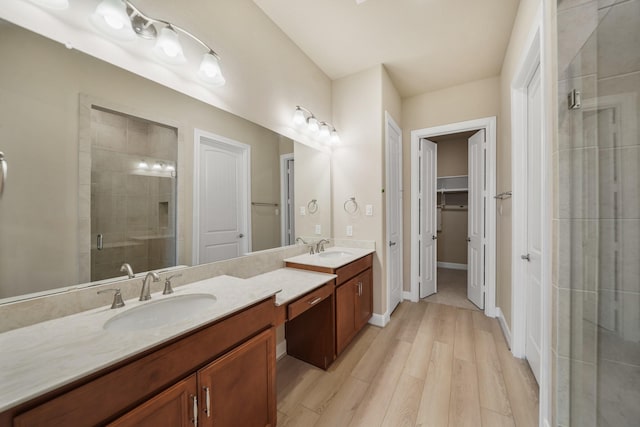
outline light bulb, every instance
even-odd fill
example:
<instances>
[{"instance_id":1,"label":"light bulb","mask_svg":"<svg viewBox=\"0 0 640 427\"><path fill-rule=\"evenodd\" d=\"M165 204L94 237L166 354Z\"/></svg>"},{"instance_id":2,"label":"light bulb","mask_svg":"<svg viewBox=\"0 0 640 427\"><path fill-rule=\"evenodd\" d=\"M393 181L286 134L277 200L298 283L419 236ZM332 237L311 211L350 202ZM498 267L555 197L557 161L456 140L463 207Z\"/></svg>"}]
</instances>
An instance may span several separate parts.
<instances>
[{"instance_id":1,"label":"light bulb","mask_svg":"<svg viewBox=\"0 0 640 427\"><path fill-rule=\"evenodd\" d=\"M330 131L328 125L324 122L323 122L320 127L319 131L319 135L318 135L321 140L324 141L328 140L330 135Z\"/></svg>"},{"instance_id":2,"label":"light bulb","mask_svg":"<svg viewBox=\"0 0 640 427\"><path fill-rule=\"evenodd\" d=\"M172 64L181 64L186 62L186 58L185 58L179 41L177 32L168 25L161 30L156 42L154 49L154 51L159 58L163 61Z\"/></svg>"},{"instance_id":3,"label":"light bulb","mask_svg":"<svg viewBox=\"0 0 640 427\"><path fill-rule=\"evenodd\" d=\"M152 168L154 170L158 170L162 169L162 164L159 162L155 162Z\"/></svg>"},{"instance_id":4,"label":"light bulb","mask_svg":"<svg viewBox=\"0 0 640 427\"><path fill-rule=\"evenodd\" d=\"M306 120L304 113L304 112L300 107L296 107L296 109L293 116L292 121L294 125L295 126L299 128L303 126L305 124Z\"/></svg>"},{"instance_id":5,"label":"light bulb","mask_svg":"<svg viewBox=\"0 0 640 427\"><path fill-rule=\"evenodd\" d=\"M135 36L129 17L126 11L126 4L120 0L102 0L96 8L94 13L91 15L90 20L95 27L102 32L110 36L123 40L133 40Z\"/></svg>"},{"instance_id":6,"label":"light bulb","mask_svg":"<svg viewBox=\"0 0 640 427\"><path fill-rule=\"evenodd\" d=\"M317 133L319 130L319 126L318 121L314 116L310 116L307 122L308 131L313 134Z\"/></svg>"},{"instance_id":7,"label":"light bulb","mask_svg":"<svg viewBox=\"0 0 640 427\"><path fill-rule=\"evenodd\" d=\"M198 76L205 82L217 86L221 86L225 84L225 80L222 74L218 58L213 52L209 52L204 55L200 66Z\"/></svg>"},{"instance_id":8,"label":"light bulb","mask_svg":"<svg viewBox=\"0 0 640 427\"><path fill-rule=\"evenodd\" d=\"M31 2L40 6L55 10L66 10L69 6L68 0L31 0Z\"/></svg>"},{"instance_id":9,"label":"light bulb","mask_svg":"<svg viewBox=\"0 0 640 427\"><path fill-rule=\"evenodd\" d=\"M148 169L149 167L147 162L143 160L138 163L138 167L141 169Z\"/></svg>"},{"instance_id":10,"label":"light bulb","mask_svg":"<svg viewBox=\"0 0 640 427\"><path fill-rule=\"evenodd\" d=\"M165 169L168 171L174 171L175 169L176 168L172 165L171 164L167 165Z\"/></svg>"},{"instance_id":11,"label":"light bulb","mask_svg":"<svg viewBox=\"0 0 640 427\"><path fill-rule=\"evenodd\" d=\"M331 132L330 143L333 145L337 145L341 143L340 138L337 131L334 128Z\"/></svg>"}]
</instances>

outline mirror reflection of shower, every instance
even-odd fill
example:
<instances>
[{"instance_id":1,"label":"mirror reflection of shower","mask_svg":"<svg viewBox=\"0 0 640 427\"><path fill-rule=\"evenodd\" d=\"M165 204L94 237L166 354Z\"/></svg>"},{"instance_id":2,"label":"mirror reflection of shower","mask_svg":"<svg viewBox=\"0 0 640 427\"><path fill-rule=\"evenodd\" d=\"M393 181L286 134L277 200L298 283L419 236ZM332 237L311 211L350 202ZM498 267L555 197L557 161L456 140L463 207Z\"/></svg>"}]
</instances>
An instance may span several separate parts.
<instances>
[{"instance_id":1,"label":"mirror reflection of shower","mask_svg":"<svg viewBox=\"0 0 640 427\"><path fill-rule=\"evenodd\" d=\"M123 263L129 263L135 272L154 270L176 265L176 201L177 129L141 119L94 107L91 110L91 253L90 280L95 281L122 275L120 268Z\"/></svg>"}]
</instances>

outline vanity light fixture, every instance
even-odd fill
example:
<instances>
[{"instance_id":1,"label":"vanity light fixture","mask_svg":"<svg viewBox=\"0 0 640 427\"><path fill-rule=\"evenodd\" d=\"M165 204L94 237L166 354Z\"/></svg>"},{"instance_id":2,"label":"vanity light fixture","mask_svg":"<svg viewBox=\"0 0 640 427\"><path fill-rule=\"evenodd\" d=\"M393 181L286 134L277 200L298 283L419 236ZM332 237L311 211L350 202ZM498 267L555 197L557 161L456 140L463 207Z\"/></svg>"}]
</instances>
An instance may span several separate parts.
<instances>
[{"instance_id":1,"label":"vanity light fixture","mask_svg":"<svg viewBox=\"0 0 640 427\"><path fill-rule=\"evenodd\" d=\"M340 143L340 139L337 131L333 125L325 121L319 121L310 110L300 106L296 106L292 120L294 127L301 131L306 133L313 138L324 144L336 145Z\"/></svg>"},{"instance_id":2,"label":"vanity light fixture","mask_svg":"<svg viewBox=\"0 0 640 427\"><path fill-rule=\"evenodd\" d=\"M144 160L143 160L138 163L138 168L143 169L148 169L149 167L148 163Z\"/></svg>"},{"instance_id":3,"label":"vanity light fixture","mask_svg":"<svg viewBox=\"0 0 640 427\"><path fill-rule=\"evenodd\" d=\"M154 170L159 170L163 169L163 165L164 166L162 162L155 162L152 168Z\"/></svg>"},{"instance_id":4,"label":"vanity light fixture","mask_svg":"<svg viewBox=\"0 0 640 427\"><path fill-rule=\"evenodd\" d=\"M153 51L160 60L171 65L181 65L187 62L181 43L181 38L190 40L201 46L205 51L195 73L201 81L210 86L223 86L226 82L220 66L220 57L210 46L188 31L168 21L151 17L143 13L129 0L101 0L91 16L90 20L94 27L104 34L121 41L131 41L136 39L136 35L141 38L151 40L156 40ZM69 0L28 0L38 5L51 9L63 10L69 7Z\"/></svg>"}]
</instances>

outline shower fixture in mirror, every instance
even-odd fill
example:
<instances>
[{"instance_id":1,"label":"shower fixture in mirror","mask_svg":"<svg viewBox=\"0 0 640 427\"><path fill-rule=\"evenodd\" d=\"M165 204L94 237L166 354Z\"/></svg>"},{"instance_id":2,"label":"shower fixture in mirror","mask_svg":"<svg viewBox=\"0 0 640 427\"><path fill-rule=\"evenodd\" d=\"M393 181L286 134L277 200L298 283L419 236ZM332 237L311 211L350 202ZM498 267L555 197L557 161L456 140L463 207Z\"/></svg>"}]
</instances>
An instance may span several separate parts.
<instances>
[{"instance_id":1,"label":"shower fixture in mirror","mask_svg":"<svg viewBox=\"0 0 640 427\"><path fill-rule=\"evenodd\" d=\"M330 163L329 154L295 142L266 128L110 64L0 19L0 56L4 59L0 71L0 150L8 160L10 176L0 203L0 304L66 289L93 285L95 280L117 280L127 278L119 269L123 262L131 263L137 275L145 270L193 264L194 208L199 197L194 191L194 165L197 129L245 144L250 152L249 182L250 186L249 203L249 222L243 234L252 235L252 243L242 253L278 247L293 241L298 236L319 236L314 232L319 224L323 237L331 236ZM283 225L283 158L295 160L295 184L286 190L291 208L289 221ZM298 208L312 199L318 199L319 212L302 217ZM294 239L283 239L283 227L289 227Z\"/></svg>"}]
</instances>

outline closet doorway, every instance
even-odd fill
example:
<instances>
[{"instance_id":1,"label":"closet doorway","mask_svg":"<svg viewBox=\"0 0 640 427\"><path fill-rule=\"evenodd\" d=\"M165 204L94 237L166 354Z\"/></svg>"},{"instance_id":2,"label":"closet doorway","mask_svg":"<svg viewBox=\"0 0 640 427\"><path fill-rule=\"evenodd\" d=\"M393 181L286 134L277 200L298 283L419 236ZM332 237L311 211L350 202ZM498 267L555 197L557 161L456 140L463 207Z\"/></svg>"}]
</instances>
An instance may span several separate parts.
<instances>
[{"instance_id":1,"label":"closet doorway","mask_svg":"<svg viewBox=\"0 0 640 427\"><path fill-rule=\"evenodd\" d=\"M491 197L495 192L495 117L419 130L412 132L412 249L412 273L411 294L414 301L438 292L438 283L466 280L466 298L489 316L495 316L495 205ZM438 267L443 274L442 280L438 279Z\"/></svg>"}]
</instances>

